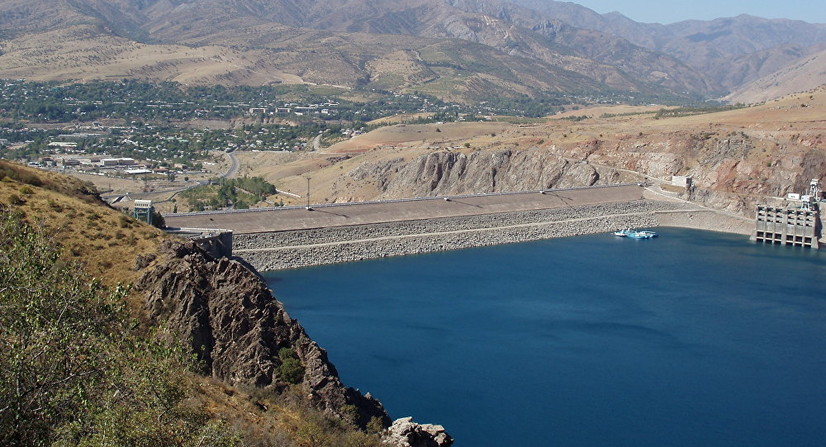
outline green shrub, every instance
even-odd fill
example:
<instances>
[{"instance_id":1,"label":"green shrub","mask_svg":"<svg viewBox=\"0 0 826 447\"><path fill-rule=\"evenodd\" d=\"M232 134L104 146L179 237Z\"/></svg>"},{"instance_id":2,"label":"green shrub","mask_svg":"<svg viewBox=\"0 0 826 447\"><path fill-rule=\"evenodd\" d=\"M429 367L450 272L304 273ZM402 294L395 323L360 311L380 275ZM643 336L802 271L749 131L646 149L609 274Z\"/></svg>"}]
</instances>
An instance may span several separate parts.
<instances>
[{"instance_id":1,"label":"green shrub","mask_svg":"<svg viewBox=\"0 0 826 447\"><path fill-rule=\"evenodd\" d=\"M16 194L11 194L9 197L9 203L12 205L21 205L25 203L25 200Z\"/></svg>"},{"instance_id":2,"label":"green shrub","mask_svg":"<svg viewBox=\"0 0 826 447\"><path fill-rule=\"evenodd\" d=\"M347 404L349 405L344 405L339 409L339 413L341 416L343 421L347 422L347 423L355 425L357 423L358 415L358 408L354 405Z\"/></svg>"},{"instance_id":3,"label":"green shrub","mask_svg":"<svg viewBox=\"0 0 826 447\"><path fill-rule=\"evenodd\" d=\"M52 199L48 199L47 202L48 206L53 210L57 212L61 212L63 211L63 207L57 202Z\"/></svg>"},{"instance_id":4,"label":"green shrub","mask_svg":"<svg viewBox=\"0 0 826 447\"><path fill-rule=\"evenodd\" d=\"M278 352L278 356L281 363L278 369L278 376L285 382L291 384L297 384L302 382L303 380L305 370L293 349L285 347L280 349Z\"/></svg>"},{"instance_id":5,"label":"green shrub","mask_svg":"<svg viewBox=\"0 0 826 447\"><path fill-rule=\"evenodd\" d=\"M166 225L165 220L162 215L158 212L156 210L152 209L152 225L157 228L162 229L166 228Z\"/></svg>"},{"instance_id":6,"label":"green shrub","mask_svg":"<svg viewBox=\"0 0 826 447\"><path fill-rule=\"evenodd\" d=\"M384 426L380 417L374 416L368 423L366 427L367 432L370 433L376 434L380 433L384 430Z\"/></svg>"}]
</instances>

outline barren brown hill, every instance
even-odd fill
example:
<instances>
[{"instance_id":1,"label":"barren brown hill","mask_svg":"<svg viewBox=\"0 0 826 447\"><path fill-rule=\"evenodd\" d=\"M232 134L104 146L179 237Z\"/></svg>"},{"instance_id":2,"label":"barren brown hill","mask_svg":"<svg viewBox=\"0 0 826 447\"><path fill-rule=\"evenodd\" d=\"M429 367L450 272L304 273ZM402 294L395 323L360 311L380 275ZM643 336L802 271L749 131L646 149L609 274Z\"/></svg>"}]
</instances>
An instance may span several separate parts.
<instances>
[{"instance_id":1,"label":"barren brown hill","mask_svg":"<svg viewBox=\"0 0 826 447\"><path fill-rule=\"evenodd\" d=\"M156 45L140 43L127 39L100 33L97 28L85 25L25 35L16 39L4 42L0 56L0 78L25 78L31 80L67 80L116 79L130 78L157 81L174 81L186 84L263 85L271 83L298 83L302 80L297 76L283 72L262 51L251 51L239 52L226 47L214 46L191 47L179 45Z\"/></svg>"},{"instance_id":2,"label":"barren brown hill","mask_svg":"<svg viewBox=\"0 0 826 447\"><path fill-rule=\"evenodd\" d=\"M506 95L534 95L542 92L575 91L582 89L600 90L606 87L600 82L546 62L513 57L481 44L464 41L413 39L415 45L410 49L411 38L401 36L343 35L310 30L285 30L278 26L230 31L184 41L184 45L140 43L107 33L98 26L78 25L74 27L24 34L3 42L0 57L0 78L26 78L32 80L76 80L132 78L156 81L176 81L185 84L264 85L274 83L306 83L369 87L402 91L418 90L451 100L466 101L470 98L501 92ZM266 46L255 44L260 40L267 42Z\"/></svg>"},{"instance_id":3,"label":"barren brown hill","mask_svg":"<svg viewBox=\"0 0 826 447\"><path fill-rule=\"evenodd\" d=\"M721 90L734 89L796 62L798 58L811 54L810 46L826 43L826 24L814 24L791 20L762 18L744 15L707 21L692 20L669 24L649 23L638 23L618 13L599 14L591 10L573 3L541 0L513 0L519 4L543 12L571 25L583 29L596 30L620 37L638 46L670 55L702 73Z\"/></svg>"},{"instance_id":4,"label":"barren brown hill","mask_svg":"<svg viewBox=\"0 0 826 447\"><path fill-rule=\"evenodd\" d=\"M8 0L0 3L0 77L45 80L131 78L199 84L228 84L311 83L402 92L421 91L449 100L472 102L490 98L552 95L560 93L614 95L627 98L643 95L664 100L717 96L805 57L826 40L825 26L744 16L707 22L691 21L669 25L639 24L616 14L601 15L573 4L521 0L519 5L498 0L463 2L443 0L384 1L336 0L321 3L302 0L196 0L186 1L172 0Z\"/></svg>"},{"instance_id":5,"label":"barren brown hill","mask_svg":"<svg viewBox=\"0 0 826 447\"><path fill-rule=\"evenodd\" d=\"M814 89L826 84L826 49L812 55L802 57L795 63L758 79L738 89L726 97L729 102L752 103L761 102L803 91Z\"/></svg>"},{"instance_id":6,"label":"barren brown hill","mask_svg":"<svg viewBox=\"0 0 826 447\"><path fill-rule=\"evenodd\" d=\"M531 11L494 1L461 3L433 0L365 2L358 0L338 0L322 4L281 0L240 0L229 4L213 0L198 0L190 2L146 0L141 2L80 0L55 2L35 0L0 4L0 30L3 36L0 77L28 77L34 79L78 79L126 77L199 83L265 84L271 82L307 82L402 91L415 89L445 98L466 100L499 95L511 96L561 92L604 91L609 88L658 94L708 91L710 85L697 73L668 56L656 54L609 35L580 31L558 22L535 20Z\"/></svg>"},{"instance_id":7,"label":"barren brown hill","mask_svg":"<svg viewBox=\"0 0 826 447\"><path fill-rule=\"evenodd\" d=\"M694 177L694 190L682 192L684 197L721 209L750 214L754 204L770 197L784 197L787 193L805 191L811 178L826 179L826 87L754 107L713 113L675 110L670 118L656 107L602 107L573 111L533 124L513 124L506 122L400 125L383 128L336 145L320 153L286 156L266 152L238 154L243 164L242 173L263 176L283 190L302 197L286 198L287 203L304 203L307 177L312 178L311 199L312 203L527 190L648 180L669 185L674 174Z\"/></svg>"}]
</instances>

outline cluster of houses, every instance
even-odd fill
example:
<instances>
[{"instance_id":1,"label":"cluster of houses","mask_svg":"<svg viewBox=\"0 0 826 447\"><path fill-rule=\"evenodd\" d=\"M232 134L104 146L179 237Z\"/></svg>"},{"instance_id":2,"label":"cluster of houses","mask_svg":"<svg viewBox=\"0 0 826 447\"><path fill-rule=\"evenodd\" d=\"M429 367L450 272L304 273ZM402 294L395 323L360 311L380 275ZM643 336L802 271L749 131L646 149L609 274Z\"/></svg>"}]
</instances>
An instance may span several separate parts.
<instances>
[{"instance_id":1,"label":"cluster of houses","mask_svg":"<svg viewBox=\"0 0 826 447\"><path fill-rule=\"evenodd\" d=\"M175 164L173 168L159 167L150 169L144 162L131 158L107 158L99 156L89 155L76 157L66 157L60 158L48 156L40 158L38 161L28 162L29 166L40 168L69 169L80 171L96 172L100 175L104 175L105 171L118 174L133 175L158 174L164 175L172 173L183 173L189 168L183 164Z\"/></svg>"},{"instance_id":2,"label":"cluster of houses","mask_svg":"<svg viewBox=\"0 0 826 447\"><path fill-rule=\"evenodd\" d=\"M290 103L286 104L282 107L277 107L270 109L263 107L251 107L248 111L249 115L265 115L269 116L282 115L289 115L293 114L297 116L316 114L329 116L337 113L335 107L339 106L339 103L331 102L320 104L311 104L304 106L299 105L296 103Z\"/></svg>"},{"instance_id":3,"label":"cluster of houses","mask_svg":"<svg viewBox=\"0 0 826 447\"><path fill-rule=\"evenodd\" d=\"M105 158L98 156L74 157L54 158L56 157L42 157L38 162L30 162L29 165L36 167L56 167L88 169L113 169L122 171L128 174L137 174L152 173L153 171L141 168L136 160L132 158Z\"/></svg>"}]
</instances>

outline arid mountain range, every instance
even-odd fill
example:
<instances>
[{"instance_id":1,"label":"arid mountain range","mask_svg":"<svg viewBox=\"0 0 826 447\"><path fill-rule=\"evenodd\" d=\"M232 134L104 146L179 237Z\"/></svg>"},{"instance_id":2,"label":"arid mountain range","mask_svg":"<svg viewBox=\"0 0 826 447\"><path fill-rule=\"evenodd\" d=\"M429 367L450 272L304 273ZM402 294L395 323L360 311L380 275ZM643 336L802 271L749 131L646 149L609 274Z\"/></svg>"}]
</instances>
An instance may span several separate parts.
<instances>
[{"instance_id":1,"label":"arid mountain range","mask_svg":"<svg viewBox=\"0 0 826 447\"><path fill-rule=\"evenodd\" d=\"M638 23L616 13L602 15L572 3L531 0L372 0L231 0L1 0L0 5L0 77L61 80L127 77L198 84L224 84L311 83L401 91L420 91L448 99L466 101L505 96L595 92L707 98L720 97L735 90L741 93L733 100L749 100L748 85L769 75L778 80L811 78L822 79L816 75L777 75L778 71L806 72L816 65L803 63L826 48L826 25L743 16L707 21L689 21L668 25ZM784 93L815 87L792 85L782 89Z\"/></svg>"}]
</instances>

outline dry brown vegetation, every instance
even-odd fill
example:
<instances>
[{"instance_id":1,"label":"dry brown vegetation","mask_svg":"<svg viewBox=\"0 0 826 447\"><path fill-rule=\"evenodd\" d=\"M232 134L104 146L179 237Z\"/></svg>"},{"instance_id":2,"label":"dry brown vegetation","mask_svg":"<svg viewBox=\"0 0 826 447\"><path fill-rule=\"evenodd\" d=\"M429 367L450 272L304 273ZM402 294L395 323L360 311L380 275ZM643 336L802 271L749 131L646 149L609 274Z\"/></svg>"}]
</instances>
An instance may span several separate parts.
<instances>
[{"instance_id":1,"label":"dry brown vegetation","mask_svg":"<svg viewBox=\"0 0 826 447\"><path fill-rule=\"evenodd\" d=\"M40 228L61 251L64 258L77 263L85 273L110 286L133 283L138 275L135 266L136 258L157 256L156 263L164 261L159 248L166 235L160 231L106 206L98 199L95 189L89 184L71 177L34 169L0 160L0 210L13 212L30 225ZM305 392L299 385L282 393L251 387L233 387L214 379L181 370L172 370L175 374L176 385L186 396L181 405L193 414L202 411L209 417L209 424L222 420L222 433L232 438L236 433L241 445L279 447L308 446L357 446L368 447L381 445L378 436L357 430L352 424L323 414L305 401ZM143 298L134 292L129 298L134 314L139 317L143 311Z\"/></svg>"},{"instance_id":2,"label":"dry brown vegetation","mask_svg":"<svg viewBox=\"0 0 826 447\"><path fill-rule=\"evenodd\" d=\"M826 49L813 55L804 58L793 64L747 84L728 95L725 99L733 103L744 103L749 104L772 100L803 90L816 88L822 85L826 79Z\"/></svg>"},{"instance_id":3,"label":"dry brown vegetation","mask_svg":"<svg viewBox=\"0 0 826 447\"><path fill-rule=\"evenodd\" d=\"M155 45L138 43L124 38L101 35L92 27L83 25L36 34L28 34L20 38L4 42L0 56L0 78L26 78L30 80L78 80L133 78L160 81L174 81L187 84L264 85L272 82L287 83L302 83L300 77L282 72L262 51L249 51L241 52L222 46L201 46L196 48L180 45Z\"/></svg>"},{"instance_id":4,"label":"dry brown vegetation","mask_svg":"<svg viewBox=\"0 0 826 447\"><path fill-rule=\"evenodd\" d=\"M95 188L91 185L70 177L0 161L0 205L20 213L29 224L43 229L62 249L66 256L80 263L87 272L108 285L132 283L136 278L135 261L138 255L150 256L156 255L159 242L167 236L161 231L107 206L98 199Z\"/></svg>"}]
</instances>

